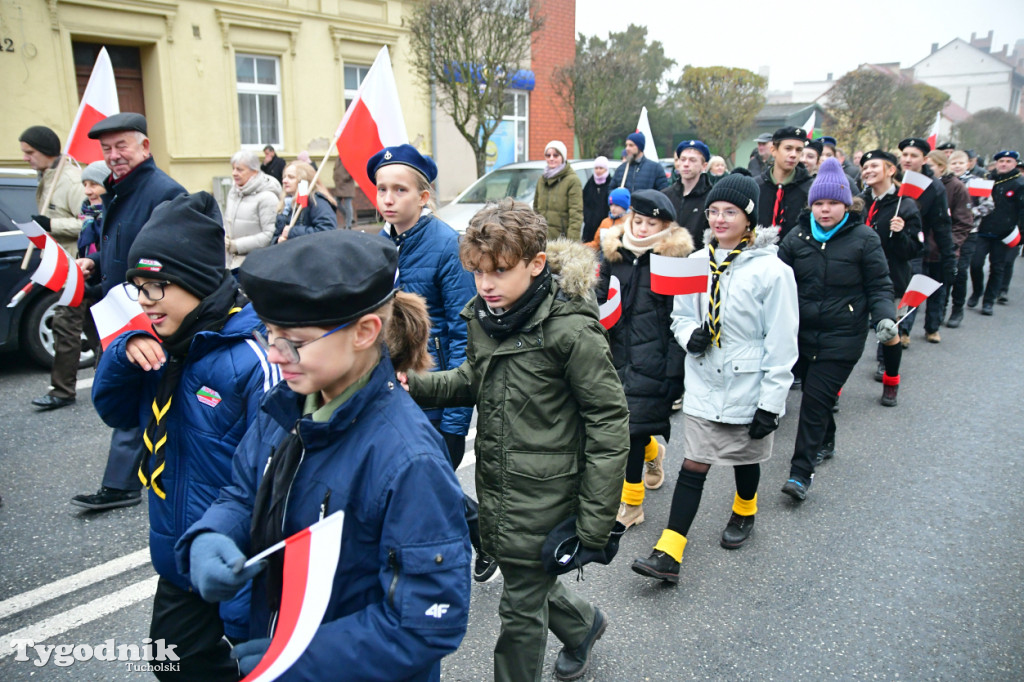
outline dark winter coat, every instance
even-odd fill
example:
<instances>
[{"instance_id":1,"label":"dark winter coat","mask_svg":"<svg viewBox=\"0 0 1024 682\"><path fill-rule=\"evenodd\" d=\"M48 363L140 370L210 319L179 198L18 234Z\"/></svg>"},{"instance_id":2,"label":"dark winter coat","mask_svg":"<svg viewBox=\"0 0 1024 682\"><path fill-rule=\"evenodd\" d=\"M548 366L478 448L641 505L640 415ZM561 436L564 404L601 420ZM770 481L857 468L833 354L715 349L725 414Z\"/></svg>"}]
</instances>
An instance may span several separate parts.
<instances>
[{"instance_id":1,"label":"dark winter coat","mask_svg":"<svg viewBox=\"0 0 1024 682\"><path fill-rule=\"evenodd\" d=\"M882 319L896 320L894 295L887 262L876 232L862 223L857 213L850 213L846 224L824 245L811 235L810 216L809 212L802 214L797 224L787 235L780 246L779 257L793 269L797 285L799 305L799 353L812 361L833 361L856 362L862 354L865 346L869 321L875 326Z\"/></svg>"},{"instance_id":2,"label":"dark winter coat","mask_svg":"<svg viewBox=\"0 0 1024 682\"><path fill-rule=\"evenodd\" d=\"M598 303L607 301L610 279L613 275L620 281L622 308L620 319L608 332L613 362L623 386L629 408L631 436L670 435L671 403L682 393L685 358L685 352L674 339L671 330L671 316L675 296L654 293L651 289L650 253L676 258L686 258L694 249L689 232L677 226L651 250L638 256L624 247L622 239L624 226L615 226L601 242L603 256L596 291Z\"/></svg>"},{"instance_id":3,"label":"dark winter coat","mask_svg":"<svg viewBox=\"0 0 1024 682\"><path fill-rule=\"evenodd\" d=\"M669 182L664 169L659 163L644 156L639 161L625 162L618 166L612 178L612 189L623 187L630 190L631 194L637 191L645 189L655 189L662 190L669 186ZM622 182L625 175L625 183Z\"/></svg>"},{"instance_id":4,"label":"dark winter coat","mask_svg":"<svg viewBox=\"0 0 1024 682\"><path fill-rule=\"evenodd\" d=\"M429 349L434 361L434 372L457 368L464 362L467 337L466 324L460 314L465 305L476 293L473 275L464 269L459 258L458 232L439 219L429 214L421 217L413 227L399 235L393 236L386 230L381 232L383 236L392 240L399 249L398 276L397 286L406 292L418 294L425 299L431 322ZM427 412L428 420L441 420L441 430L446 433L467 436L472 414L472 408L450 408L445 410L432 410Z\"/></svg>"},{"instance_id":5,"label":"dark winter coat","mask_svg":"<svg viewBox=\"0 0 1024 682\"><path fill-rule=\"evenodd\" d=\"M952 234L952 225L945 187L940 179L935 177L930 167L926 164L921 172L932 179L932 183L916 201L922 217L922 229L925 236L925 242L929 247L924 255L926 262L941 262L946 283L951 285L956 263L955 251Z\"/></svg>"},{"instance_id":6,"label":"dark winter coat","mask_svg":"<svg viewBox=\"0 0 1024 682\"><path fill-rule=\"evenodd\" d=\"M766 164L761 159L756 148L751 153L748 163L747 168L752 176L756 178L763 172Z\"/></svg>"},{"instance_id":7,"label":"dark winter coat","mask_svg":"<svg viewBox=\"0 0 1024 682\"><path fill-rule=\"evenodd\" d=\"M670 199L676 211L676 223L688 230L692 239L694 249L699 249L703 247L705 231L710 227L704 211L707 192L711 190L713 184L708 173L702 173L699 177L695 186L689 194L684 194L684 188L682 182L675 182L663 191Z\"/></svg>"},{"instance_id":8,"label":"dark winter coat","mask_svg":"<svg viewBox=\"0 0 1024 682\"><path fill-rule=\"evenodd\" d=\"M260 167L262 172L276 179L279 184L282 182L284 170L286 166L285 160L275 154L274 158L268 163L262 163Z\"/></svg>"},{"instance_id":9,"label":"dark winter coat","mask_svg":"<svg viewBox=\"0 0 1024 682\"><path fill-rule=\"evenodd\" d=\"M318 192L310 196L309 203L301 212L295 224L289 232L289 239L329 230L337 229L337 219L335 207L326 196ZM277 215L275 231L270 244L277 244L284 229L290 222L294 203L284 206L284 209Z\"/></svg>"},{"instance_id":10,"label":"dark winter coat","mask_svg":"<svg viewBox=\"0 0 1024 682\"><path fill-rule=\"evenodd\" d=\"M571 166L567 162L562 171L550 178L539 177L533 203L534 210L545 218L548 226L548 241L563 237L576 241L580 239L583 223L583 205L582 188L579 178Z\"/></svg>"},{"instance_id":11,"label":"dark winter coat","mask_svg":"<svg viewBox=\"0 0 1024 682\"><path fill-rule=\"evenodd\" d=\"M593 240L600 224L609 214L609 195L612 188L611 179L611 174L607 172L605 182L599 185L595 182L595 176L591 177L584 186L582 191L584 226L582 232L581 241L587 243Z\"/></svg>"},{"instance_id":12,"label":"dark winter coat","mask_svg":"<svg viewBox=\"0 0 1024 682\"><path fill-rule=\"evenodd\" d=\"M941 178L947 195L947 201L952 223L952 236L957 259L959 255L959 249L973 229L973 215L970 209L971 202L970 197L965 185L953 173L948 173ZM938 256L937 249L935 253L930 254L929 261L936 261ZM930 248L934 241L929 244Z\"/></svg>"},{"instance_id":13,"label":"dark winter coat","mask_svg":"<svg viewBox=\"0 0 1024 682\"><path fill-rule=\"evenodd\" d=\"M191 541L202 532L217 532L229 536L243 552L249 552L253 503L271 454L294 428L301 439L305 452L291 487L284 525L286 538L339 510L345 511L340 553L330 598L320 625L307 649L279 680L382 679L424 682L440 680L440 658L456 649L464 636L469 612L471 550L464 513L463 494L446 455L443 440L396 380L393 366L385 355L370 375L368 383L342 404L325 423L303 415L305 399L281 382L266 397L234 457L231 485L223 488L218 499L178 542L176 556L181 573L189 574ZM268 637L277 614L268 612L265 573L253 579L249 634L253 638ZM446 605L441 615L431 606Z\"/></svg>"},{"instance_id":14,"label":"dark winter coat","mask_svg":"<svg viewBox=\"0 0 1024 682\"><path fill-rule=\"evenodd\" d=\"M795 226L801 213L808 205L808 196L813 180L801 163L797 163L792 179L784 185L777 184L772 176L774 162L770 160L760 175L755 177L760 191L758 206L758 224L765 226L779 226L780 241ZM782 193L779 197L780 188Z\"/></svg>"},{"instance_id":15,"label":"dark winter coat","mask_svg":"<svg viewBox=\"0 0 1024 682\"><path fill-rule=\"evenodd\" d=\"M901 297L905 292L913 273L910 261L921 256L923 248L923 235L921 231L921 218L916 202L910 197L899 198L894 187L892 191L875 200L869 187L861 196L865 202L864 215L867 226L874 229L879 238L888 263L890 276L896 297ZM904 220L904 229L899 232L891 232L889 227L899 205L899 217Z\"/></svg>"},{"instance_id":16,"label":"dark winter coat","mask_svg":"<svg viewBox=\"0 0 1024 682\"><path fill-rule=\"evenodd\" d=\"M231 483L232 460L236 447L255 420L263 397L281 379L278 367L267 363L266 354L252 338L253 329L266 331L250 305L231 316L220 331L198 332L191 342L183 370L169 410L163 479L166 500L150 491L149 502L151 560L158 574L183 590L192 591L190 580L177 569L174 552L175 544L192 524L198 521L217 498L221 488ZM126 358L127 341L143 332L120 335L102 355L92 390L93 403L102 420L114 428L145 428L152 414L152 405L165 369L146 372ZM228 635L245 640L249 634L249 592L247 588L236 597L221 604L220 611Z\"/></svg>"},{"instance_id":17,"label":"dark winter coat","mask_svg":"<svg viewBox=\"0 0 1024 682\"><path fill-rule=\"evenodd\" d=\"M102 290L104 295L113 287L126 281L128 252L135 239L157 205L187 192L184 188L155 166L155 160L151 157L141 163L119 182L115 182L113 174L109 175L104 182L106 193L102 196L103 206L103 215L98 228L99 238L98 251L89 256L98 266Z\"/></svg>"},{"instance_id":18,"label":"dark winter coat","mask_svg":"<svg viewBox=\"0 0 1024 682\"><path fill-rule=\"evenodd\" d=\"M994 204L994 210L982 219L979 229L979 236L1002 239L1012 233L1014 227L1024 227L1024 176L1019 169L1015 169L1006 174L990 173L988 177L995 181L992 197Z\"/></svg>"}]
</instances>

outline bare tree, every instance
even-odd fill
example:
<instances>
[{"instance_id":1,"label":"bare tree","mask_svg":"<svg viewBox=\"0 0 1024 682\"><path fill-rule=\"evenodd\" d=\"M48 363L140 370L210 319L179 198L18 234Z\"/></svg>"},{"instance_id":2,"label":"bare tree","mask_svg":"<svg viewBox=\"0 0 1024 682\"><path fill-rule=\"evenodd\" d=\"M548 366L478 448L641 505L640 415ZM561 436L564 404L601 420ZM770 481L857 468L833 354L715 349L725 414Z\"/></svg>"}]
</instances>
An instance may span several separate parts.
<instances>
[{"instance_id":1,"label":"bare tree","mask_svg":"<svg viewBox=\"0 0 1024 682\"><path fill-rule=\"evenodd\" d=\"M423 82L436 88L438 104L451 118L459 132L469 144L475 155L478 176L484 174L488 142L500 123L506 106L506 94L522 66L529 62L532 40L544 23L533 0L423 0L413 11L406 24L409 28L413 70Z\"/></svg>"},{"instance_id":2,"label":"bare tree","mask_svg":"<svg viewBox=\"0 0 1024 682\"><path fill-rule=\"evenodd\" d=\"M979 111L966 120L954 125L953 134L961 148L974 149L983 155L990 158L992 154L1004 149L1021 149L1024 145L1024 122L1019 118L999 108L991 108Z\"/></svg>"},{"instance_id":3,"label":"bare tree","mask_svg":"<svg viewBox=\"0 0 1024 682\"><path fill-rule=\"evenodd\" d=\"M707 67L686 66L678 84L679 96L683 106L702 139L712 150L733 162L738 138L749 130L757 114L764 105L767 79L744 69L719 66Z\"/></svg>"}]
</instances>

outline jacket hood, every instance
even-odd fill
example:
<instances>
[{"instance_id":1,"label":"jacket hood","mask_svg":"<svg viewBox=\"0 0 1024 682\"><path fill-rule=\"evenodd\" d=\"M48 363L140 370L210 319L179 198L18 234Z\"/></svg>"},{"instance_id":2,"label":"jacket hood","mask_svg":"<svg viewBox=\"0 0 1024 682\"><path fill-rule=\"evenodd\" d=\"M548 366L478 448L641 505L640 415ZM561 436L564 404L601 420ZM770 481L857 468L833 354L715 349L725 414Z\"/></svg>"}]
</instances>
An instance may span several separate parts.
<instances>
[{"instance_id":1,"label":"jacket hood","mask_svg":"<svg viewBox=\"0 0 1024 682\"><path fill-rule=\"evenodd\" d=\"M237 192L243 196L246 196L258 193L262 191L271 191L279 195L281 191L280 184L271 176L261 171L254 176L240 188L233 184L232 191Z\"/></svg>"},{"instance_id":2,"label":"jacket hood","mask_svg":"<svg viewBox=\"0 0 1024 682\"><path fill-rule=\"evenodd\" d=\"M687 257L694 249L693 239L689 231L673 222L669 227L669 234L651 250L655 253L668 257L683 258ZM619 249L623 247L622 237L625 230L626 222L609 227L601 242L601 247L606 260L610 262L619 262L623 259Z\"/></svg>"},{"instance_id":3,"label":"jacket hood","mask_svg":"<svg viewBox=\"0 0 1024 682\"><path fill-rule=\"evenodd\" d=\"M583 243L562 238L548 242L546 250L548 267L564 293L569 296L584 298L589 296L596 283L597 260L593 250Z\"/></svg>"}]
</instances>

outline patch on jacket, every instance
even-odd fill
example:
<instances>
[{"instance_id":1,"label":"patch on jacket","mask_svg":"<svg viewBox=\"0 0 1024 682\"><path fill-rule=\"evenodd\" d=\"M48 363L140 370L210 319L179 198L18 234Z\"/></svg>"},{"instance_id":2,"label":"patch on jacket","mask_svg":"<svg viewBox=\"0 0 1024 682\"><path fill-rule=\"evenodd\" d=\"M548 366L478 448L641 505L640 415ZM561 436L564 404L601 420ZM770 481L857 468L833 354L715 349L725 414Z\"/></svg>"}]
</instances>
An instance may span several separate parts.
<instances>
[{"instance_id":1,"label":"patch on jacket","mask_svg":"<svg viewBox=\"0 0 1024 682\"><path fill-rule=\"evenodd\" d=\"M162 264L159 260L142 258L137 262L135 269L157 272L162 271Z\"/></svg>"},{"instance_id":2,"label":"patch on jacket","mask_svg":"<svg viewBox=\"0 0 1024 682\"><path fill-rule=\"evenodd\" d=\"M204 385L196 392L196 396L199 402L210 407L216 407L222 400L220 394L216 391Z\"/></svg>"}]
</instances>

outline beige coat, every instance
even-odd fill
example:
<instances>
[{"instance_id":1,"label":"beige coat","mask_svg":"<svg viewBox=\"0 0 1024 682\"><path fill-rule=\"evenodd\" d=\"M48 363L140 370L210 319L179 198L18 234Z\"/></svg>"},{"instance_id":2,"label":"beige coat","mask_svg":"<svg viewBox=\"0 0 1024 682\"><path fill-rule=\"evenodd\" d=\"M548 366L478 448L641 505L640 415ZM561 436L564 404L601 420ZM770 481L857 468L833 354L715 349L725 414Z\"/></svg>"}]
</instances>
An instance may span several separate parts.
<instances>
[{"instance_id":1,"label":"beige coat","mask_svg":"<svg viewBox=\"0 0 1024 682\"><path fill-rule=\"evenodd\" d=\"M70 255L77 256L77 241L82 228L82 221L78 217L82 205L85 199L84 188L81 181L81 171L72 162L67 161L59 177L49 205L45 207L41 205L56 174L56 168L49 168L42 173L36 192L36 201L39 213L51 219L51 234Z\"/></svg>"},{"instance_id":2,"label":"beige coat","mask_svg":"<svg viewBox=\"0 0 1024 682\"><path fill-rule=\"evenodd\" d=\"M226 253L226 266L231 269L240 267L248 253L270 245L274 233L281 187L274 178L262 172L255 174L242 188L234 184L228 194L224 219L225 235L233 241L234 253Z\"/></svg>"}]
</instances>

